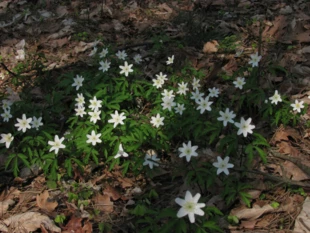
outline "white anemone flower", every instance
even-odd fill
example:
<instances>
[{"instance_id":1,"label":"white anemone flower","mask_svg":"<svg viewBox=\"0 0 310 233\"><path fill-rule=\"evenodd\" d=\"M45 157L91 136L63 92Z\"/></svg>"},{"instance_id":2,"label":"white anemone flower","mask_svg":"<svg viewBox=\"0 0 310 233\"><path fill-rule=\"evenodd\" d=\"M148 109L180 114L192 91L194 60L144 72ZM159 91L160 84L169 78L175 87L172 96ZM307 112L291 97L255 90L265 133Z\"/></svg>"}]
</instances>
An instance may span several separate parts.
<instances>
[{"instance_id":1,"label":"white anemone flower","mask_svg":"<svg viewBox=\"0 0 310 233\"><path fill-rule=\"evenodd\" d=\"M54 141L48 141L48 144L52 146L49 151L50 151L50 152L54 150L56 155L57 153L58 155L59 149L61 149L67 147L63 144L62 143L65 138L63 137L59 139L59 137L60 136L56 135L55 134Z\"/></svg>"},{"instance_id":2,"label":"white anemone flower","mask_svg":"<svg viewBox=\"0 0 310 233\"><path fill-rule=\"evenodd\" d=\"M123 125L124 124L123 120L126 119L126 116L124 116L124 113L119 114L117 110L116 110L114 114L111 114L112 119L108 120L109 123L114 123L114 128L119 124Z\"/></svg>"},{"instance_id":3,"label":"white anemone flower","mask_svg":"<svg viewBox=\"0 0 310 233\"><path fill-rule=\"evenodd\" d=\"M104 63L104 61L100 61L99 64L100 64L99 71L100 69L103 73L109 70L111 62L108 62L106 59Z\"/></svg>"},{"instance_id":4,"label":"white anemone flower","mask_svg":"<svg viewBox=\"0 0 310 233\"><path fill-rule=\"evenodd\" d=\"M255 54L250 55L251 59L248 63L251 65L253 66L251 67L258 67L258 63L259 63L262 57L263 56L259 56L257 51Z\"/></svg>"},{"instance_id":5,"label":"white anemone flower","mask_svg":"<svg viewBox=\"0 0 310 233\"><path fill-rule=\"evenodd\" d=\"M2 137L0 141L0 143L5 143L6 148L10 148L9 147L14 138L11 133L7 133L9 134L1 134L1 138Z\"/></svg>"},{"instance_id":6,"label":"white anemone flower","mask_svg":"<svg viewBox=\"0 0 310 233\"><path fill-rule=\"evenodd\" d=\"M183 142L183 147L178 148L179 152L180 152L182 153L178 156L181 158L185 156L188 163L193 155L194 157L198 156L198 153L196 151L198 148L198 146L191 146L191 141L189 141L188 144L184 143Z\"/></svg>"},{"instance_id":7,"label":"white anemone flower","mask_svg":"<svg viewBox=\"0 0 310 233\"><path fill-rule=\"evenodd\" d=\"M120 74L123 74L123 72L126 77L127 77L129 73L133 72L133 69L131 67L134 65L132 64L128 65L127 61L125 61L124 64L124 66L119 66L120 70L121 68Z\"/></svg>"},{"instance_id":8,"label":"white anemone flower","mask_svg":"<svg viewBox=\"0 0 310 233\"><path fill-rule=\"evenodd\" d=\"M125 152L121 143L119 146L119 150L118 153L113 157L115 158L124 157L128 157L129 156L128 153Z\"/></svg>"},{"instance_id":9,"label":"white anemone flower","mask_svg":"<svg viewBox=\"0 0 310 233\"><path fill-rule=\"evenodd\" d=\"M304 108L304 104L303 106L304 101L300 101L300 102L297 100L296 99L294 104L291 104L291 107L293 107L293 111L298 111L296 112L300 113L302 108Z\"/></svg>"},{"instance_id":10,"label":"white anemone flower","mask_svg":"<svg viewBox=\"0 0 310 233\"><path fill-rule=\"evenodd\" d=\"M145 156L143 166L147 166L148 165L150 169L153 169L154 166L158 166L160 165L156 162L161 160L158 157L157 159L157 155L155 154L153 154L151 155L147 153Z\"/></svg>"},{"instance_id":11,"label":"white anemone flower","mask_svg":"<svg viewBox=\"0 0 310 233\"><path fill-rule=\"evenodd\" d=\"M252 119L250 118L249 117L246 121L242 116L241 121L242 122L238 123L236 121L235 126L239 128L239 129L237 133L237 135L243 134L244 137L246 137L248 133L251 134L254 132L251 130L255 128L255 126L250 124Z\"/></svg>"},{"instance_id":12,"label":"white anemone flower","mask_svg":"<svg viewBox=\"0 0 310 233\"><path fill-rule=\"evenodd\" d=\"M243 89L243 85L247 82L245 82L245 78L241 77L237 77L236 81L233 82L233 84L234 84L236 88Z\"/></svg>"},{"instance_id":13,"label":"white anemone flower","mask_svg":"<svg viewBox=\"0 0 310 233\"><path fill-rule=\"evenodd\" d=\"M273 96L268 99L271 100L271 104L273 104L277 105L279 103L277 102L282 102L282 99L277 90L276 90Z\"/></svg>"},{"instance_id":14,"label":"white anemone flower","mask_svg":"<svg viewBox=\"0 0 310 233\"><path fill-rule=\"evenodd\" d=\"M227 155L224 159L224 160L219 156L217 156L217 162L215 162L214 161L213 166L217 168L217 175L218 175L223 172L227 175L229 175L229 170L227 169L232 168L235 166L233 164L229 163L229 159L230 159Z\"/></svg>"},{"instance_id":15,"label":"white anemone flower","mask_svg":"<svg viewBox=\"0 0 310 233\"><path fill-rule=\"evenodd\" d=\"M25 133L27 129L31 129L31 127L30 123L32 122L32 118L26 118L26 116L27 115L23 114L21 119L17 118L18 123L15 124L16 128L17 127L19 128L16 130L24 132Z\"/></svg>"},{"instance_id":16,"label":"white anemone flower","mask_svg":"<svg viewBox=\"0 0 310 233\"><path fill-rule=\"evenodd\" d=\"M166 62L167 65L169 65L174 63L174 55L170 56L172 57L168 57L168 60Z\"/></svg>"},{"instance_id":17,"label":"white anemone flower","mask_svg":"<svg viewBox=\"0 0 310 233\"><path fill-rule=\"evenodd\" d=\"M76 78L74 78L74 83L72 84L73 88L75 85L77 91L80 87L82 87L84 79L82 76L76 75Z\"/></svg>"},{"instance_id":18,"label":"white anemone flower","mask_svg":"<svg viewBox=\"0 0 310 233\"><path fill-rule=\"evenodd\" d=\"M160 114L157 114L156 117L151 117L151 121L150 122L153 126L157 128L162 125L164 125L163 120L164 122L164 117L161 117Z\"/></svg>"},{"instance_id":19,"label":"white anemone flower","mask_svg":"<svg viewBox=\"0 0 310 233\"><path fill-rule=\"evenodd\" d=\"M200 209L204 207L205 207L205 203L198 203L199 198L200 200L201 195L202 194L198 193L193 197L191 193L188 191L186 191L185 198L186 199L176 198L175 201L176 203L181 206L181 208L178 212L176 217L181 218L187 215L188 215L190 222L193 223L195 222L195 214L201 216L205 215L204 214L204 211Z\"/></svg>"},{"instance_id":20,"label":"white anemone flower","mask_svg":"<svg viewBox=\"0 0 310 233\"><path fill-rule=\"evenodd\" d=\"M92 143L93 147L94 146L98 143L100 143L103 141L100 139L101 133L96 134L96 133L93 129L91 133L92 134L88 134L86 135L88 139L86 142L87 143Z\"/></svg>"},{"instance_id":21,"label":"white anemone flower","mask_svg":"<svg viewBox=\"0 0 310 233\"><path fill-rule=\"evenodd\" d=\"M225 112L221 111L219 113L221 116L218 118L216 119L219 121L223 121L223 125L226 127L228 122L230 123L234 123L234 120L233 119L235 118L236 114L234 114L234 112L229 110L229 108L226 108Z\"/></svg>"}]
</instances>

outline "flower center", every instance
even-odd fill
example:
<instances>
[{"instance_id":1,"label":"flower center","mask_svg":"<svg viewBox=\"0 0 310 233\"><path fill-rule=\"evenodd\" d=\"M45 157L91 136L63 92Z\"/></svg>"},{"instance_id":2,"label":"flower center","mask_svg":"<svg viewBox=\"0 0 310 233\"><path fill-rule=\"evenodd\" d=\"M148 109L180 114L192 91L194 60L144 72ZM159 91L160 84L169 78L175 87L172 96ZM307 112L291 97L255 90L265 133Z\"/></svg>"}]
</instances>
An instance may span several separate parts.
<instances>
[{"instance_id":1,"label":"flower center","mask_svg":"<svg viewBox=\"0 0 310 233\"><path fill-rule=\"evenodd\" d=\"M194 212L195 208L195 203L191 202L186 202L184 206L184 209L189 212Z\"/></svg>"}]
</instances>

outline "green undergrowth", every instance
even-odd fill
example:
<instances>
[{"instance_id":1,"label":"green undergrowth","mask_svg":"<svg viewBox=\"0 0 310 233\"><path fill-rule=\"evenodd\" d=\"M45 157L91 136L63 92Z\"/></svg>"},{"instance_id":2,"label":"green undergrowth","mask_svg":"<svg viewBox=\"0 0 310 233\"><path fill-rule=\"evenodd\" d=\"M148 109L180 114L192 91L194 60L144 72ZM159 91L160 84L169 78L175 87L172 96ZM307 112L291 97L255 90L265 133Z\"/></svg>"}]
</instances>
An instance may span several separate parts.
<instances>
[{"instance_id":1,"label":"green undergrowth","mask_svg":"<svg viewBox=\"0 0 310 233\"><path fill-rule=\"evenodd\" d=\"M18 176L20 168L24 166L31 167L35 165L41 168L51 185L58 185L60 180L72 177L75 168L81 172L88 163L103 164L111 170L117 165L121 166L123 174L143 175L148 176L165 162L165 169L176 170L182 167L184 177L188 187L193 187L192 192L199 192L201 196L200 203L207 203L212 196L220 195L228 206L241 199L247 206L251 206L251 197L246 192L250 187L246 182L246 172L251 169L253 158L260 158L263 163L267 161L266 149L269 144L256 125L263 121L270 125L295 124L304 110L293 106L287 96L280 96L281 101L273 102L275 90L263 89L259 86L259 79L263 79L261 69L254 65L242 66L232 75L219 80L216 86L203 86L205 76L203 72L195 69L188 63L184 67L176 68L173 64L172 54L167 54L171 61L158 60L160 71L147 76L143 69L152 61L143 59L137 64L133 58L135 54L132 50L125 51L131 55L122 60L115 55L117 51L112 46L99 47L90 58L93 66L76 67L56 73L45 71L40 59L20 63L14 70L16 74L8 85L9 89L2 93L3 104L1 130L1 154L7 155L6 168ZM137 232L172 232L214 232L223 232L223 228L217 224L219 220L227 215L212 205L203 207L204 217L199 216L193 225L185 218L177 218L178 206L174 205L153 207L152 203L162 195L153 191L149 196L141 196L130 212L136 219L134 226ZM35 79L28 79L21 73L29 65L41 71ZM236 37L224 38L223 49L234 50ZM77 115L76 108L84 108L85 114ZM217 152L221 157L202 152L207 150ZM99 111L98 119L92 119L91 114ZM235 117L224 115L227 108ZM108 53L100 58L102 49L107 49ZM78 96L83 96L85 102L78 103ZM35 125L33 121L41 117L42 122ZM78 199L71 192L68 197L72 200ZM110 63L108 69L98 62ZM228 158L231 163L223 162L221 158ZM5 122L5 112L11 115ZM98 106L94 107L91 101L95 101ZM181 157L176 163L174 157ZM175 196L168 203L174 202ZM159 47L165 44L156 43ZM244 60L249 58L244 54ZM153 156L149 151L154 150Z\"/></svg>"}]
</instances>

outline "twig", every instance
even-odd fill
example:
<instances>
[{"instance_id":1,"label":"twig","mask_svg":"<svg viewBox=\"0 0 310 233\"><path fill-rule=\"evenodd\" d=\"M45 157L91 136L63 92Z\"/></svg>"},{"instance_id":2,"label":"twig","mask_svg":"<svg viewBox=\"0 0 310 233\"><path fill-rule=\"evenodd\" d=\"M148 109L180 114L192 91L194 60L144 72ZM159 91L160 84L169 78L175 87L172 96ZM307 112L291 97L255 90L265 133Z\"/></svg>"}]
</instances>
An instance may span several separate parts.
<instances>
[{"instance_id":1,"label":"twig","mask_svg":"<svg viewBox=\"0 0 310 233\"><path fill-rule=\"evenodd\" d=\"M16 77L18 75L16 74L7 68L7 67L4 63L0 63L3 68L10 74Z\"/></svg>"}]
</instances>

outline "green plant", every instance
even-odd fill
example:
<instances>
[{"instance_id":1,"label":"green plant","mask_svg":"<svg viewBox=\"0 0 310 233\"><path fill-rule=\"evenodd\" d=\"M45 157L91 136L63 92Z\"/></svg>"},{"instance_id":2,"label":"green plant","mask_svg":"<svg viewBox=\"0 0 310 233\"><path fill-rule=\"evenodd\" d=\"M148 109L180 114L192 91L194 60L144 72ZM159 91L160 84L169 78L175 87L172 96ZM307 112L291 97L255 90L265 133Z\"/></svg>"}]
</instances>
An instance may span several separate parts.
<instances>
[{"instance_id":1,"label":"green plant","mask_svg":"<svg viewBox=\"0 0 310 233\"><path fill-rule=\"evenodd\" d=\"M14 85L27 83L18 94L11 90L3 95L3 118L5 122L1 125L1 153L7 154L6 169L11 169L16 177L21 166L38 165L47 177L50 186L55 186L59 180L72 177L74 172L83 172L85 166L92 162L98 165L102 161L111 171L117 165L122 167L123 176L129 172L134 175L152 175L153 170L162 165L160 160L165 160L172 171L181 170L189 184L199 190L194 203L190 201L192 197L186 195L184 201L179 203L184 212L178 216L190 215L189 220L177 217L176 206L152 206L153 202L163 197L153 188L146 196L142 197L130 211L131 215L136 216L135 227L143 232L185 232L222 232L217 222L222 213L214 207L198 205L204 204L211 193L211 189L215 184L224 192L220 193L228 205L241 199L247 206L251 206L251 196L246 192L251 186L246 183L245 176L237 171L246 171L254 157L258 157L265 163L267 158L265 149L269 147L266 139L256 131L255 124L264 117L268 122L276 124L282 123L291 124L296 123L305 110L301 102L292 104L279 94L271 97L267 91L259 88L260 71L257 67L261 58L258 54L251 55L251 67L242 67L235 72L232 77L224 76L223 81L228 87L221 90L216 87L205 87L200 84L205 74L188 65L177 70L170 64L174 62L173 54L169 55L169 60L161 61L167 66L151 80L143 74L142 64L132 65L125 51L119 51L115 57L112 45L102 63L97 53L93 57L93 66L66 72L47 85L51 74L44 71L41 61L27 63L43 74L35 83L23 79L22 73L26 66L18 65L14 70L17 74ZM88 205L88 199L94 194L91 189L72 183L72 189L68 193L68 201L77 203L78 207ZM224 39L222 49L226 50L235 49L236 37L232 36ZM199 152L204 148L216 151L222 155L206 159ZM154 38L154 50L163 49L162 41L167 41L164 35ZM28 90L40 85L42 93L35 98ZM171 154L186 158L181 162L172 163ZM192 215L199 213L207 216L194 218L194 225ZM98 226L101 232L109 229L103 224ZM229 173L236 163L241 168ZM201 211L191 213L196 205ZM21 99L13 101L14 96L18 95ZM203 202L198 202L201 193ZM269 69L280 71L274 67ZM232 95L228 89L234 90ZM151 150L157 153L149 154Z\"/></svg>"}]
</instances>

